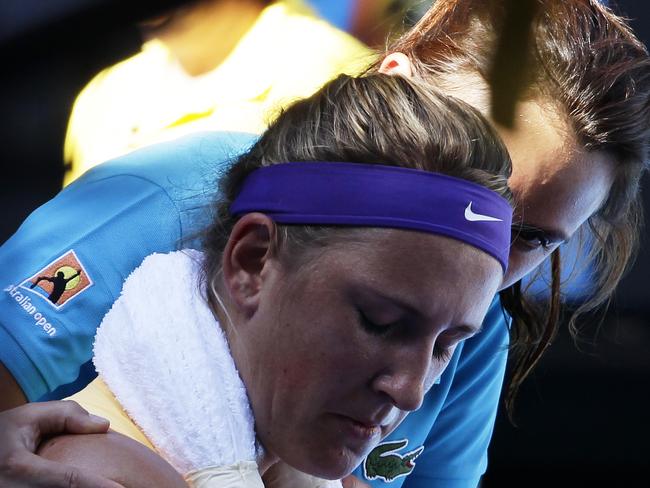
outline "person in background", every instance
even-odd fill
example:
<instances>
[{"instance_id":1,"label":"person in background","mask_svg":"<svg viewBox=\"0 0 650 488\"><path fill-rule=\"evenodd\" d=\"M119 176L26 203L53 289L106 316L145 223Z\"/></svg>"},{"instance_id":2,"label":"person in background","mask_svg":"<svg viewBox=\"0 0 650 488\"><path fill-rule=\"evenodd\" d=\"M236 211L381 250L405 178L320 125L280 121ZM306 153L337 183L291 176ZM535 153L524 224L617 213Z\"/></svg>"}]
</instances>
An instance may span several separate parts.
<instances>
[{"instance_id":1,"label":"person in background","mask_svg":"<svg viewBox=\"0 0 650 488\"><path fill-rule=\"evenodd\" d=\"M438 483L447 487L475 487L487 466L487 453L505 372L508 343L514 367L504 393L511 413L516 392L551 342L559 326L560 297L558 245L573 236L587 223L596 231L593 249L597 266L595 289L579 311L589 310L608 300L635 251L638 235L638 182L647 162L649 133L650 63L647 52L622 19L595 0L540 0L531 25L531 63L526 70L526 85L515 107L514 126L496 125L513 159L513 172L509 182L517 202L509 271L504 283L508 287L494 303L479 335L459 344L439 383L426 395L422 407L411 415L368 456L355 475L371 485L419 488ZM128 225L129 192L117 195L92 192L77 194L63 192L46 207L60 212L60 221L40 217L54 213L38 210L0 250L1 276L8 289L0 298L2 346L0 356L5 368L1 368L4 408L39 398L60 385L73 381L90 355L90 340L98 323L73 317L84 308L98 315L109 308L113 298L104 286L108 281L114 289L147 253L173 250L183 233L192 231L183 217L173 218L175 206L163 198L148 206L139 201L132 208L156 216L156 231L144 238L142 229ZM491 115L488 75L507 1L439 0L413 29L391 45L376 67L379 71L414 77L432 84ZM93 268L80 276L102 275L92 294L99 301L77 299L63 312L49 311L60 337L51 343L42 323L39 329L17 300L11 283L44 274L39 272L72 248ZM549 304L537 312L519 281L551 255L553 275ZM134 236L143 247L135 257L122 251L93 254L86 239L105 233ZM79 216L91 194L97 204L92 221L102 220L103 225L88 230L88 218ZM62 225L76 233L48 250L42 247ZM183 207L195 212L206 199L182 201ZM500 304L511 312L514 321L509 330ZM207 147L195 147L193 154L203 157ZM124 179L124 184L146 184L132 179Z\"/></svg>"},{"instance_id":2,"label":"person in background","mask_svg":"<svg viewBox=\"0 0 650 488\"><path fill-rule=\"evenodd\" d=\"M152 19L141 25L145 42L140 53L100 72L79 94L73 106L64 143L65 185L94 165L152 143L173 139L189 133L204 130L222 130L261 133L285 105L309 95L339 73L356 74L372 60L371 51L355 38L318 18L303 0L195 0L156 19Z\"/></svg>"},{"instance_id":3,"label":"person in background","mask_svg":"<svg viewBox=\"0 0 650 488\"><path fill-rule=\"evenodd\" d=\"M432 5L432 0L341 0L334 2L327 0L309 0L309 4L317 11L319 15L341 30L349 33L362 42L373 49L383 49L389 39L394 38L403 33L405 29L413 25L428 9Z\"/></svg>"}]
</instances>

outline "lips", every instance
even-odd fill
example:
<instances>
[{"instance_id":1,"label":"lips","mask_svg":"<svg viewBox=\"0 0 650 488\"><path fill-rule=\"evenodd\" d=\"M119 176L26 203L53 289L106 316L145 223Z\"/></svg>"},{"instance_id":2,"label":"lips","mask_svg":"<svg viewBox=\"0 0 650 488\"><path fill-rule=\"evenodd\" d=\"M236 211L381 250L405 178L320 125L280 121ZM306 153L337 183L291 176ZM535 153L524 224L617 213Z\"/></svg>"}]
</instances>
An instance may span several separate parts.
<instances>
[{"instance_id":1,"label":"lips","mask_svg":"<svg viewBox=\"0 0 650 488\"><path fill-rule=\"evenodd\" d=\"M380 425L370 420L360 420L344 415L336 415L343 427L344 432L350 436L356 438L365 442L369 441L375 437L380 437L382 433L382 429Z\"/></svg>"},{"instance_id":2,"label":"lips","mask_svg":"<svg viewBox=\"0 0 650 488\"><path fill-rule=\"evenodd\" d=\"M384 410L372 416L366 417L363 416L347 415L352 419L358 422L367 426L376 426L380 427L385 428L389 426L394 423L398 419L400 414L400 410L394 407L390 407L388 411Z\"/></svg>"},{"instance_id":3,"label":"lips","mask_svg":"<svg viewBox=\"0 0 650 488\"><path fill-rule=\"evenodd\" d=\"M367 428L371 428L380 427L381 425L380 423L376 422L371 419L363 419L351 417L348 417L349 419L358 424Z\"/></svg>"},{"instance_id":4,"label":"lips","mask_svg":"<svg viewBox=\"0 0 650 488\"><path fill-rule=\"evenodd\" d=\"M379 430L380 431L384 430L396 422L400 414L400 410L394 407L390 407L390 409L387 413L385 410L372 416L368 416L341 414L338 415L348 419L361 429L365 429L369 431Z\"/></svg>"}]
</instances>

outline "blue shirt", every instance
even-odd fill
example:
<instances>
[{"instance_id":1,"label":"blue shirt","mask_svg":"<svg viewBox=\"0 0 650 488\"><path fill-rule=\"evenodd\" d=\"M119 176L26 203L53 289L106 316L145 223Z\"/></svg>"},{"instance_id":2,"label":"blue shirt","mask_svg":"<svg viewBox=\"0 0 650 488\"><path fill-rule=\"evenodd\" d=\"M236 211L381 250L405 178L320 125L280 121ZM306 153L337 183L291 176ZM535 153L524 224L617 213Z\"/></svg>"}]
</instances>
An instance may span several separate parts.
<instances>
[{"instance_id":1,"label":"blue shirt","mask_svg":"<svg viewBox=\"0 0 650 488\"><path fill-rule=\"evenodd\" d=\"M95 329L120 292L124 279L151 253L198 246L200 234L210 220L217 179L234 158L254 142L254 136L224 133L203 133L146 148L94 168L32 214L0 250L0 360L11 371L30 401L67 395L87 384L95 374L90 365ZM475 487L487 464L486 453L494 422L505 367L508 330L500 305L495 299L479 335L458 346L442 378L427 395L422 408L408 416L401 426L384 441L354 474L375 486L444 487Z\"/></svg>"}]
</instances>

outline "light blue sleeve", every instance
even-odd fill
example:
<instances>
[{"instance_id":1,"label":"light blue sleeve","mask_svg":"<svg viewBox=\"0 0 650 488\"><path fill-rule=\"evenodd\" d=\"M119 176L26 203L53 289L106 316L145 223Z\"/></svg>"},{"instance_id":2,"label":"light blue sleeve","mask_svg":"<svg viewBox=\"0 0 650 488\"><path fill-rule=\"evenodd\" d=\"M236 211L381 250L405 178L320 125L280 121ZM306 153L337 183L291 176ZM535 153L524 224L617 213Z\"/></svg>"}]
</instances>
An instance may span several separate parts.
<instances>
[{"instance_id":1,"label":"light blue sleeve","mask_svg":"<svg viewBox=\"0 0 650 488\"><path fill-rule=\"evenodd\" d=\"M509 339L508 324L499 300L495 300L483 324L483 331L464 344L447 397L424 443L424 451L417 460L416 467L403 483L403 488L475 488L487 467L487 450L492 434L505 372Z\"/></svg>"},{"instance_id":2,"label":"light blue sleeve","mask_svg":"<svg viewBox=\"0 0 650 488\"><path fill-rule=\"evenodd\" d=\"M180 236L179 216L172 202L157 186L139 178L117 175L70 188L31 214L14 235L0 249L0 352L0 359L15 377L30 401L36 400L48 391L76 379L81 365L90 359L95 329L117 295L126 276L148 254L156 250L171 249ZM63 303L52 303L48 298L49 290L33 285L33 277L52 276L67 263L73 269L79 269L89 284Z\"/></svg>"},{"instance_id":3,"label":"light blue sleeve","mask_svg":"<svg viewBox=\"0 0 650 488\"><path fill-rule=\"evenodd\" d=\"M0 360L14 376L31 402L78 378L81 366L90 360L95 329L120 292L124 279L152 252L165 252L187 246L186 238L198 233L208 219L210 204L216 193L215 178L253 139L248 135L205 133L146 148L96 167L31 214L12 237L0 247ZM57 278L61 286L55 291Z\"/></svg>"}]
</instances>

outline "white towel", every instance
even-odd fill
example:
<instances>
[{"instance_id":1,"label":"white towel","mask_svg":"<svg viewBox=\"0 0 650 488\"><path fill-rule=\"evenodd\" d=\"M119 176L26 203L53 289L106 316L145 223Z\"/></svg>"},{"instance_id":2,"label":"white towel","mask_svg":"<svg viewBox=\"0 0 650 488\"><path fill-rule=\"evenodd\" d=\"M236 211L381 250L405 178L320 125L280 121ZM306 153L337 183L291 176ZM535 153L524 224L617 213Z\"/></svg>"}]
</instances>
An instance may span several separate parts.
<instances>
[{"instance_id":1,"label":"white towel","mask_svg":"<svg viewBox=\"0 0 650 488\"><path fill-rule=\"evenodd\" d=\"M264 453L254 433L254 420L245 389L232 358L225 335L208 306L199 282L202 254L194 249L165 254L151 254L125 281L121 295L98 327L94 347L94 364L105 383L131 418L140 428L162 456L195 488L263 488L256 464ZM280 481L281 486L307 488L341 488L341 481L328 481L297 473L292 478Z\"/></svg>"},{"instance_id":2,"label":"white towel","mask_svg":"<svg viewBox=\"0 0 650 488\"><path fill-rule=\"evenodd\" d=\"M198 283L202 254L191 249L163 255L153 253L126 280L120 297L105 317L97 332L94 348L94 362L96 369L116 398L164 458L183 475L210 467L235 465L257 460L262 453L254 433L254 420L245 389L230 353L226 337L208 306Z\"/></svg>"}]
</instances>

